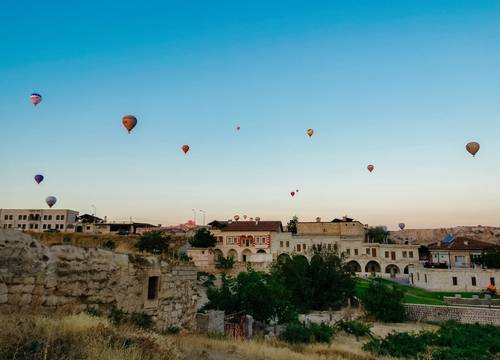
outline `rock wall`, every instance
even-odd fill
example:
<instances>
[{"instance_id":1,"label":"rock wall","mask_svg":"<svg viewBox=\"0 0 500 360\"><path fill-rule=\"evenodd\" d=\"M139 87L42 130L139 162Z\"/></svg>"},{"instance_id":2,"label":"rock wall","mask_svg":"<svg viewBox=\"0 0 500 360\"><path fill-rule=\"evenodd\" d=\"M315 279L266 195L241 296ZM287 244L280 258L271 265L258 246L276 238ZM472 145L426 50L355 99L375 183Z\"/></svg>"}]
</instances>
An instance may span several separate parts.
<instances>
[{"instance_id":1,"label":"rock wall","mask_svg":"<svg viewBox=\"0 0 500 360\"><path fill-rule=\"evenodd\" d=\"M70 245L44 246L29 236L18 231L0 230L0 312L72 313L92 309L106 312L113 308L117 308L129 313L138 312L151 315L157 329L164 330L171 326L192 328L195 323L197 296L196 287L196 269L192 264L167 262L157 257L128 254L120 254L103 249L75 247Z\"/></svg>"},{"instance_id":2,"label":"rock wall","mask_svg":"<svg viewBox=\"0 0 500 360\"><path fill-rule=\"evenodd\" d=\"M482 324L487 324L500 326L500 309L472 307L446 306L430 305L404 304L408 318L415 321L419 321L442 322L452 320L462 323L471 324L477 323Z\"/></svg>"}]
</instances>

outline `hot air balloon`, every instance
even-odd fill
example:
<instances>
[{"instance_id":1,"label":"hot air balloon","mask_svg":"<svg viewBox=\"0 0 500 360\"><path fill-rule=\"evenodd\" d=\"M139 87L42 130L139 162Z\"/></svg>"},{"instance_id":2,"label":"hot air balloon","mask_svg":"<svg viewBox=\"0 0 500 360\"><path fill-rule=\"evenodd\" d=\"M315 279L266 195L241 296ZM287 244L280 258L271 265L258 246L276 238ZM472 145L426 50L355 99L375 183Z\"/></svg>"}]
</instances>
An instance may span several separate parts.
<instances>
[{"instance_id":1,"label":"hot air balloon","mask_svg":"<svg viewBox=\"0 0 500 360\"><path fill-rule=\"evenodd\" d=\"M246 220L247 219L247 215L243 215L243 219Z\"/></svg>"},{"instance_id":2,"label":"hot air balloon","mask_svg":"<svg viewBox=\"0 0 500 360\"><path fill-rule=\"evenodd\" d=\"M239 215L236 215L233 217L235 221L238 221L240 219Z\"/></svg>"},{"instance_id":3,"label":"hot air balloon","mask_svg":"<svg viewBox=\"0 0 500 360\"><path fill-rule=\"evenodd\" d=\"M259 222L260 221L260 217L255 217L255 221Z\"/></svg>"},{"instance_id":4,"label":"hot air balloon","mask_svg":"<svg viewBox=\"0 0 500 360\"><path fill-rule=\"evenodd\" d=\"M32 93L30 96L30 100L34 106L38 105L42 100L42 96L40 94L36 93Z\"/></svg>"},{"instance_id":5,"label":"hot air balloon","mask_svg":"<svg viewBox=\"0 0 500 360\"><path fill-rule=\"evenodd\" d=\"M296 193L300 192L299 191L299 189L296 189Z\"/></svg>"},{"instance_id":6,"label":"hot air balloon","mask_svg":"<svg viewBox=\"0 0 500 360\"><path fill-rule=\"evenodd\" d=\"M374 165L370 164L367 166L368 171L371 173L374 169Z\"/></svg>"},{"instance_id":7,"label":"hot air balloon","mask_svg":"<svg viewBox=\"0 0 500 360\"><path fill-rule=\"evenodd\" d=\"M182 151L186 154L190 149L191 148L187 145L183 145L182 147Z\"/></svg>"},{"instance_id":8,"label":"hot air balloon","mask_svg":"<svg viewBox=\"0 0 500 360\"><path fill-rule=\"evenodd\" d=\"M309 137L310 137L314 134L314 130L310 128L306 130L308 131L306 132Z\"/></svg>"},{"instance_id":9,"label":"hot air balloon","mask_svg":"<svg viewBox=\"0 0 500 360\"><path fill-rule=\"evenodd\" d=\"M405 226L405 223L399 223L398 225L401 230L404 230Z\"/></svg>"},{"instance_id":10,"label":"hot air balloon","mask_svg":"<svg viewBox=\"0 0 500 360\"><path fill-rule=\"evenodd\" d=\"M470 142L466 145L466 149L474 158L476 154L479 151L480 147L479 143L475 142Z\"/></svg>"},{"instance_id":11,"label":"hot air balloon","mask_svg":"<svg viewBox=\"0 0 500 360\"><path fill-rule=\"evenodd\" d=\"M293 197L295 196L295 192L293 191L289 193L291 194L290 195Z\"/></svg>"},{"instance_id":12,"label":"hot air balloon","mask_svg":"<svg viewBox=\"0 0 500 360\"><path fill-rule=\"evenodd\" d=\"M137 119L135 116L131 115L124 115L122 119L122 123L127 130L129 134L137 124Z\"/></svg>"},{"instance_id":13,"label":"hot air balloon","mask_svg":"<svg viewBox=\"0 0 500 360\"><path fill-rule=\"evenodd\" d=\"M238 125L236 128L237 132L238 131L240 130L240 126Z\"/></svg>"},{"instance_id":14,"label":"hot air balloon","mask_svg":"<svg viewBox=\"0 0 500 360\"><path fill-rule=\"evenodd\" d=\"M39 184L44 180L44 176L39 174L38 174L34 176L34 178L37 184Z\"/></svg>"},{"instance_id":15,"label":"hot air balloon","mask_svg":"<svg viewBox=\"0 0 500 360\"><path fill-rule=\"evenodd\" d=\"M52 196L50 196L46 198L46 202L50 209L53 205L55 205L57 201L56 197Z\"/></svg>"}]
</instances>

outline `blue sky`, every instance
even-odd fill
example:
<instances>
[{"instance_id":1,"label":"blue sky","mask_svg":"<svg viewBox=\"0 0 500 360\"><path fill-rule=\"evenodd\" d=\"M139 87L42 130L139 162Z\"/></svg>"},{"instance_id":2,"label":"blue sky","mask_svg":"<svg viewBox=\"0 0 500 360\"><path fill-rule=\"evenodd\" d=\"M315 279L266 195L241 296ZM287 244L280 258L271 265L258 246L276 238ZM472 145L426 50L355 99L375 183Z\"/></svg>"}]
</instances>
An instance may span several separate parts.
<instances>
[{"instance_id":1,"label":"blue sky","mask_svg":"<svg viewBox=\"0 0 500 360\"><path fill-rule=\"evenodd\" d=\"M60 200L56 206L90 213L94 203L99 215L118 220L132 219L166 224L182 222L192 217L192 208L206 210L208 219L226 219L236 214L285 220L296 214L303 220L349 215L371 224L385 224L394 229L401 220L409 227L436 227L463 224L500 225L499 113L500 59L500 1L212 1L123 1L54 2L1 2L0 7L0 89L0 208L43 208L45 196L54 195ZM121 116L134 113L140 123L130 136L121 125ZM473 139L482 145L476 160L465 153L464 145ZM27 98L32 91L43 94L43 102L35 109ZM32 177L41 172L47 179L37 187ZM179 148L188 143L192 149L186 157ZM316 132L310 140L304 132L311 126ZM372 175L365 170L368 163L376 165ZM288 192L301 189L292 200Z\"/></svg>"}]
</instances>

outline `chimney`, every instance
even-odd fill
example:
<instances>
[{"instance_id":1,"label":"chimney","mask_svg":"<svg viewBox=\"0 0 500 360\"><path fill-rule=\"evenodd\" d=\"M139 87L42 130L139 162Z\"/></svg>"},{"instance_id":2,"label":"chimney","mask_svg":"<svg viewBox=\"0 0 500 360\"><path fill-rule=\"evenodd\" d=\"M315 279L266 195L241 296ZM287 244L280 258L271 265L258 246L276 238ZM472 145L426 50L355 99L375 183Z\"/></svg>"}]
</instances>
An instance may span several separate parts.
<instances>
[{"instance_id":1,"label":"chimney","mask_svg":"<svg viewBox=\"0 0 500 360\"><path fill-rule=\"evenodd\" d=\"M319 223L321 222L321 217L316 217L316 222Z\"/></svg>"}]
</instances>

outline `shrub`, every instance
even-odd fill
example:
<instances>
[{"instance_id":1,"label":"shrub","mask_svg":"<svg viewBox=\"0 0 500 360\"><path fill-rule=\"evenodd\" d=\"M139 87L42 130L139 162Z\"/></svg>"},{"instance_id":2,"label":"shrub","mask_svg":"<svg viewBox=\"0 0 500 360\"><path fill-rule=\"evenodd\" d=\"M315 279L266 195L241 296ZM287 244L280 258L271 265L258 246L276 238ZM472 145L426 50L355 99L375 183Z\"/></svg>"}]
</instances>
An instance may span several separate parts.
<instances>
[{"instance_id":1,"label":"shrub","mask_svg":"<svg viewBox=\"0 0 500 360\"><path fill-rule=\"evenodd\" d=\"M163 233L159 231L154 231L143 234L135 246L138 250L144 252L148 252L157 255L164 253L168 249L171 238Z\"/></svg>"},{"instance_id":2,"label":"shrub","mask_svg":"<svg viewBox=\"0 0 500 360\"><path fill-rule=\"evenodd\" d=\"M368 336L372 336L371 329L370 331L372 325L367 323L351 320L339 320L335 325L336 328L347 333L355 336L358 341L359 337Z\"/></svg>"},{"instance_id":3,"label":"shrub","mask_svg":"<svg viewBox=\"0 0 500 360\"><path fill-rule=\"evenodd\" d=\"M197 280L201 282L203 286L208 287L213 287L216 279L216 275L212 274L205 272L198 272L197 275Z\"/></svg>"},{"instance_id":4,"label":"shrub","mask_svg":"<svg viewBox=\"0 0 500 360\"><path fill-rule=\"evenodd\" d=\"M102 316L102 312L96 307L91 307L86 309L85 313L91 316L98 317Z\"/></svg>"},{"instance_id":5,"label":"shrub","mask_svg":"<svg viewBox=\"0 0 500 360\"><path fill-rule=\"evenodd\" d=\"M217 259L216 264L216 268L223 269L232 269L234 265L235 261L235 259L231 256L223 257L225 256L221 256Z\"/></svg>"},{"instance_id":6,"label":"shrub","mask_svg":"<svg viewBox=\"0 0 500 360\"><path fill-rule=\"evenodd\" d=\"M148 329L152 327L153 323L151 315L150 315L143 313L132 313L129 320L130 322L131 323L139 327L144 329Z\"/></svg>"},{"instance_id":7,"label":"shrub","mask_svg":"<svg viewBox=\"0 0 500 360\"><path fill-rule=\"evenodd\" d=\"M180 328L176 326L172 326L174 325L170 326L166 329L166 333L168 334L172 334L174 335L179 333L180 332Z\"/></svg>"},{"instance_id":8,"label":"shrub","mask_svg":"<svg viewBox=\"0 0 500 360\"><path fill-rule=\"evenodd\" d=\"M192 261L192 257L188 256L187 253L181 253L178 257L180 261L187 262Z\"/></svg>"},{"instance_id":9,"label":"shrub","mask_svg":"<svg viewBox=\"0 0 500 360\"><path fill-rule=\"evenodd\" d=\"M103 243L102 247L109 250L114 250L116 249L116 245L115 241L111 240L108 240Z\"/></svg>"},{"instance_id":10,"label":"shrub","mask_svg":"<svg viewBox=\"0 0 500 360\"><path fill-rule=\"evenodd\" d=\"M63 243L67 244L71 243L71 237L67 235L64 235L63 238Z\"/></svg>"},{"instance_id":11,"label":"shrub","mask_svg":"<svg viewBox=\"0 0 500 360\"><path fill-rule=\"evenodd\" d=\"M108 316L109 320L115 325L119 325L125 323L127 320L127 315L123 310L116 308L112 308Z\"/></svg>"},{"instance_id":12,"label":"shrub","mask_svg":"<svg viewBox=\"0 0 500 360\"><path fill-rule=\"evenodd\" d=\"M200 228L195 234L189 241L189 242L193 247L198 248L203 248L214 247L216 243L216 239L207 228Z\"/></svg>"},{"instance_id":13,"label":"shrub","mask_svg":"<svg viewBox=\"0 0 500 360\"><path fill-rule=\"evenodd\" d=\"M404 294L403 292L395 287L386 285L381 282L380 279L372 278L370 282L367 290L362 299L363 304L368 313L377 319L386 322L400 322L405 320L406 316L405 310L402 301Z\"/></svg>"},{"instance_id":14,"label":"shrub","mask_svg":"<svg viewBox=\"0 0 500 360\"><path fill-rule=\"evenodd\" d=\"M315 342L330 343L334 335L334 329L331 327L323 323L321 324L317 324L311 323L308 327L304 323L296 322L291 323L287 324L284 330L280 335L280 338L284 341L291 343L302 343L306 344Z\"/></svg>"}]
</instances>

